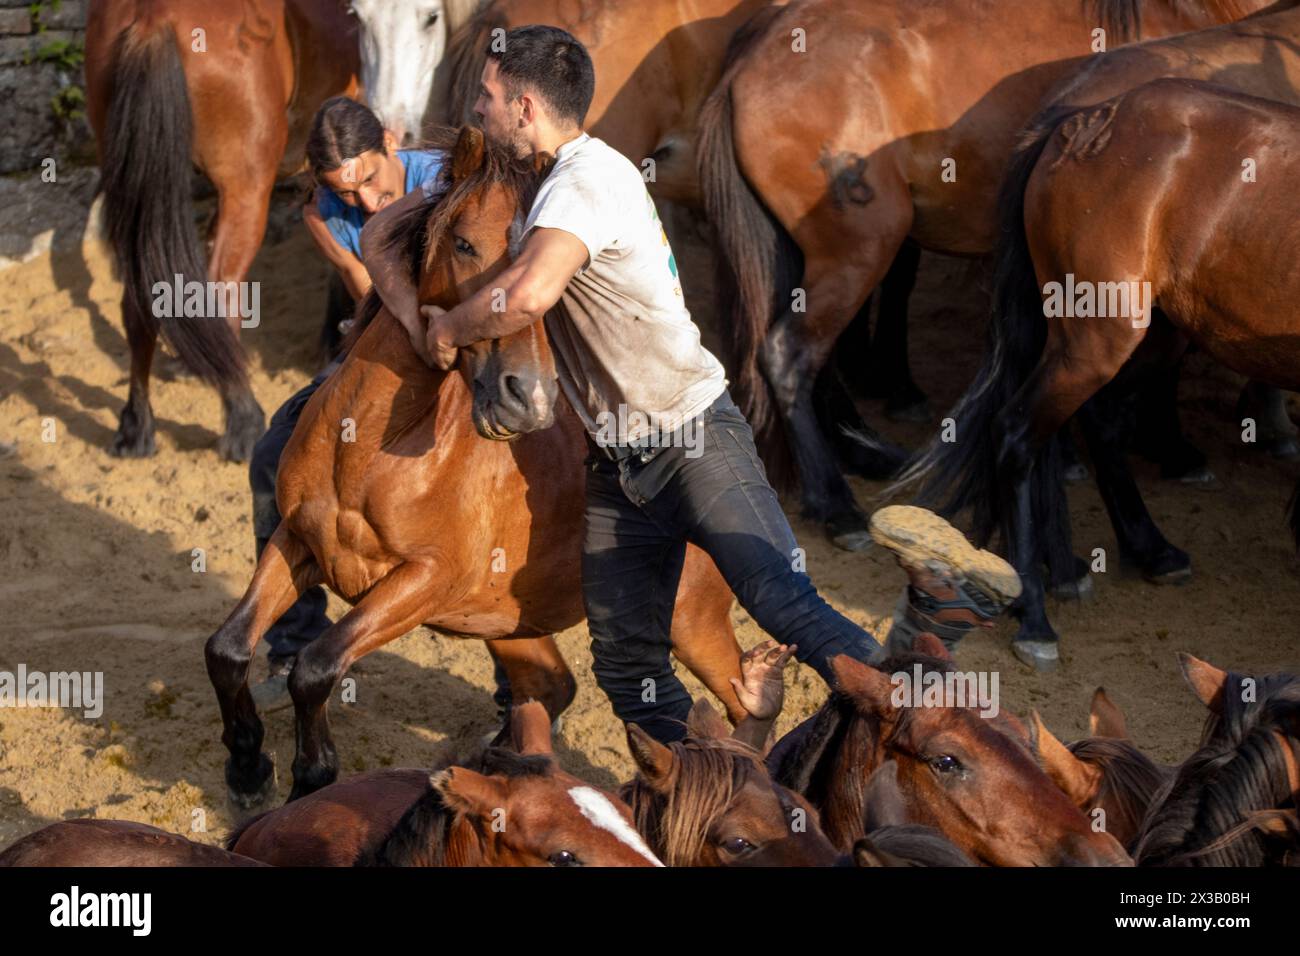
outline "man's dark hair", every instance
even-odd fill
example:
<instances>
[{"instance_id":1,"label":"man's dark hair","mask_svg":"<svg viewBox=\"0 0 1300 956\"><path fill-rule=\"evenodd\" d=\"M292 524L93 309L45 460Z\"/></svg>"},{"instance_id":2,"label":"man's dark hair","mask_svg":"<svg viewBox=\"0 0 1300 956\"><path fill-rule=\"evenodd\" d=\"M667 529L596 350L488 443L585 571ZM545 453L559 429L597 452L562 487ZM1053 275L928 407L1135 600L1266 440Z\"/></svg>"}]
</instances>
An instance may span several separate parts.
<instances>
[{"instance_id":1,"label":"man's dark hair","mask_svg":"<svg viewBox=\"0 0 1300 956\"><path fill-rule=\"evenodd\" d=\"M366 152L374 150L386 152L384 144L384 127L374 112L363 104L344 96L338 96L325 101L315 116L306 145L306 153L313 175L330 172Z\"/></svg>"},{"instance_id":2,"label":"man's dark hair","mask_svg":"<svg viewBox=\"0 0 1300 956\"><path fill-rule=\"evenodd\" d=\"M526 90L539 96L556 118L582 125L594 94L595 79L592 61L584 45L564 29L542 25L529 25L510 30L504 37L504 50L493 48L499 45L495 40L488 46L487 57L496 61L506 95L513 101Z\"/></svg>"}]
</instances>

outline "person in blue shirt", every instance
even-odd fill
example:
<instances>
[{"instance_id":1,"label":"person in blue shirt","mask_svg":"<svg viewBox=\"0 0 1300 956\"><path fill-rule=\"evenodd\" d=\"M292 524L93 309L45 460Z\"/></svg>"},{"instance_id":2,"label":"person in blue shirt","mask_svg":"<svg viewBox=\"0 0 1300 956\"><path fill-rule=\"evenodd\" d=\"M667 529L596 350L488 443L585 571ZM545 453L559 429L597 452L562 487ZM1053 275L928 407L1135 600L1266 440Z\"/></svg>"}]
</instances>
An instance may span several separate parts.
<instances>
[{"instance_id":1,"label":"person in blue shirt","mask_svg":"<svg viewBox=\"0 0 1300 956\"><path fill-rule=\"evenodd\" d=\"M434 184L446 160L445 152L396 148L396 141L367 106L343 96L327 100L317 113L306 146L307 159L317 188L303 212L304 223L318 250L333 267L355 303L370 291L373 282L361 259L360 234L365 222L375 213L414 190ZM266 633L270 665L268 677L251 689L256 705L265 712L292 705L286 682L298 652L330 626L325 590L318 585L306 592ZM281 520L274 493L280 456L309 398L339 363L338 357L274 413L265 434L256 444L250 465L255 543L258 558Z\"/></svg>"}]
</instances>

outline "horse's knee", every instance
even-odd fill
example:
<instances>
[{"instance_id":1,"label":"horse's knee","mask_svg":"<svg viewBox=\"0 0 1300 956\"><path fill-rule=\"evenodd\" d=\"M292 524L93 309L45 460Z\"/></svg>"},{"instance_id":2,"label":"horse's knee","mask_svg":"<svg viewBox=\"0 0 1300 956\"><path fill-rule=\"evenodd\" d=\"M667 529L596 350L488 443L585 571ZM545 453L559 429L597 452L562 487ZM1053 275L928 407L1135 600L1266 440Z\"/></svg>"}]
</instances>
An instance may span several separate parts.
<instances>
[{"instance_id":1,"label":"horse's knee","mask_svg":"<svg viewBox=\"0 0 1300 956\"><path fill-rule=\"evenodd\" d=\"M288 689L297 709L314 708L325 701L342 675L343 665L340 660L319 653L321 641L317 640L299 652L288 679Z\"/></svg>"},{"instance_id":2,"label":"horse's knee","mask_svg":"<svg viewBox=\"0 0 1300 956\"><path fill-rule=\"evenodd\" d=\"M219 691L239 686L244 682L253 655L243 632L232 621L228 621L209 638L204 647L205 661L210 678Z\"/></svg>"}]
</instances>

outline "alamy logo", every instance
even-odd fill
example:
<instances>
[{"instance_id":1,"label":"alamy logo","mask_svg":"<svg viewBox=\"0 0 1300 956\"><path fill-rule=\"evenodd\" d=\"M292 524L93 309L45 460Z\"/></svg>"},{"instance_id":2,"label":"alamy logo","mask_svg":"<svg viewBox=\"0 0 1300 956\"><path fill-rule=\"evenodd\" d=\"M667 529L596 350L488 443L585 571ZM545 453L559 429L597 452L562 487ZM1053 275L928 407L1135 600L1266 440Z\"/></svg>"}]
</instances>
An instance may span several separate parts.
<instances>
[{"instance_id":1,"label":"alamy logo","mask_svg":"<svg viewBox=\"0 0 1300 956\"><path fill-rule=\"evenodd\" d=\"M891 705L900 708L943 707L978 708L981 717L994 718L999 712L999 672L924 671L919 663L914 665L911 673L900 671L891 675Z\"/></svg>"},{"instance_id":2,"label":"alamy logo","mask_svg":"<svg viewBox=\"0 0 1300 956\"><path fill-rule=\"evenodd\" d=\"M93 719L102 715L104 672L52 672L28 671L26 664L19 664L16 672L0 671L0 707L50 707L82 710L84 718Z\"/></svg>"},{"instance_id":3,"label":"alamy logo","mask_svg":"<svg viewBox=\"0 0 1300 956\"><path fill-rule=\"evenodd\" d=\"M700 420L698 416L671 430L664 430L645 413L630 409L624 404L620 404L616 412L606 411L599 413L595 420L597 430L594 440L600 447L613 447L631 444L645 448L681 447L686 449L686 458L698 458L703 454Z\"/></svg>"},{"instance_id":4,"label":"alamy logo","mask_svg":"<svg viewBox=\"0 0 1300 956\"><path fill-rule=\"evenodd\" d=\"M1073 273L1067 273L1064 283L1050 282L1043 287L1044 302L1043 309L1046 318L1129 318L1134 328L1148 328L1151 320L1152 294L1150 282L1125 281L1096 283L1088 281L1077 282Z\"/></svg>"},{"instance_id":5,"label":"alamy logo","mask_svg":"<svg viewBox=\"0 0 1300 956\"><path fill-rule=\"evenodd\" d=\"M260 282L247 282L185 281L183 275L177 273L171 282L159 281L152 286L153 301L152 312L156 318L224 318L238 316L242 328L256 328L260 323Z\"/></svg>"},{"instance_id":6,"label":"alamy logo","mask_svg":"<svg viewBox=\"0 0 1300 956\"><path fill-rule=\"evenodd\" d=\"M68 893L56 893L51 898L50 924L55 927L130 927L134 936L148 936L151 931L151 893L81 893L78 886L73 885Z\"/></svg>"}]
</instances>

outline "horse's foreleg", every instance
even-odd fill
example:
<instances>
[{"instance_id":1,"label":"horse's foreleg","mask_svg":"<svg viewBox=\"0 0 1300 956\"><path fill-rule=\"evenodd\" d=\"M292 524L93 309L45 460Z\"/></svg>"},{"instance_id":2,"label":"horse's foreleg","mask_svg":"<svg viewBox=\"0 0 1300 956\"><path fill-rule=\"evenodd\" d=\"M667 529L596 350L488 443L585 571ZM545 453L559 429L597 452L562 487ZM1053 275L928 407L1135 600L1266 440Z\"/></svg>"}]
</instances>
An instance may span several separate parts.
<instances>
[{"instance_id":1,"label":"horse's foreleg","mask_svg":"<svg viewBox=\"0 0 1300 956\"><path fill-rule=\"evenodd\" d=\"M328 726L327 705L330 694L355 660L415 628L427 619L438 595L438 570L434 565L407 563L398 566L373 586L349 612L299 653L288 682L295 709L297 747L293 767L294 784L289 798L290 802L333 782L337 778L338 760Z\"/></svg>"},{"instance_id":2,"label":"horse's foreleg","mask_svg":"<svg viewBox=\"0 0 1300 956\"><path fill-rule=\"evenodd\" d=\"M672 654L724 704L729 720L735 725L747 715L730 682L730 677L740 678L739 660L741 652L730 621L730 611L735 597L708 555L695 546L688 546L671 625Z\"/></svg>"},{"instance_id":3,"label":"horse's foreleg","mask_svg":"<svg viewBox=\"0 0 1300 956\"><path fill-rule=\"evenodd\" d=\"M509 683L513 704L521 704L529 700L536 700L544 704L553 722L570 705L577 692L576 681L552 637L548 635L540 638L517 638L486 641L486 645L494 660L504 669ZM508 733L509 721L507 716L506 729Z\"/></svg>"},{"instance_id":4,"label":"horse's foreleg","mask_svg":"<svg viewBox=\"0 0 1300 956\"><path fill-rule=\"evenodd\" d=\"M275 786L273 762L261 752L264 731L246 682L254 648L271 625L310 587L320 582L320 574L310 550L281 524L265 547L246 593L220 628L206 641L205 652L206 667L218 699L223 725L223 742L231 754L225 769L229 796L237 806L247 810L263 802Z\"/></svg>"}]
</instances>

